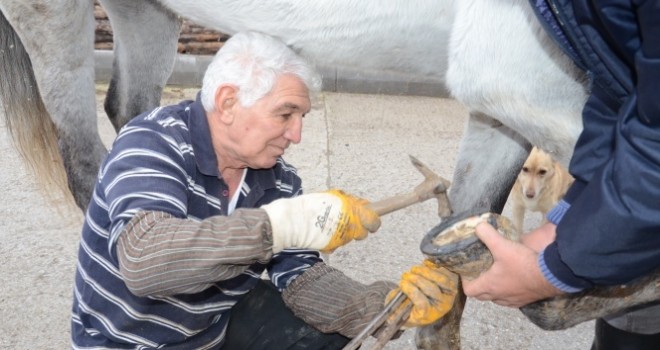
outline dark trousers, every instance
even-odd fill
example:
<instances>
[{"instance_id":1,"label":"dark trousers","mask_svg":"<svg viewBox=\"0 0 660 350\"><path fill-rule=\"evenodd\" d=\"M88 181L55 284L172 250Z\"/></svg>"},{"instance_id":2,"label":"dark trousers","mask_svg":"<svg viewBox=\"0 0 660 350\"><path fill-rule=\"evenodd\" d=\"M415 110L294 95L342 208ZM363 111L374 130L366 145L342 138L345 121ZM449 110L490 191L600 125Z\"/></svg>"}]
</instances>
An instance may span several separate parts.
<instances>
[{"instance_id":1,"label":"dark trousers","mask_svg":"<svg viewBox=\"0 0 660 350\"><path fill-rule=\"evenodd\" d=\"M351 340L337 333L325 334L320 332L295 316L283 302L281 295L269 281L261 281L256 288L251 291L232 308L230 321L228 327L225 343L221 350L253 350L266 349L270 350L287 349L326 350L342 348Z\"/></svg>"},{"instance_id":2,"label":"dark trousers","mask_svg":"<svg viewBox=\"0 0 660 350\"><path fill-rule=\"evenodd\" d=\"M601 318L596 320L595 333L592 350L656 350L660 349L660 333L656 334L646 334L634 333L622 330L612 326Z\"/></svg>"}]
</instances>

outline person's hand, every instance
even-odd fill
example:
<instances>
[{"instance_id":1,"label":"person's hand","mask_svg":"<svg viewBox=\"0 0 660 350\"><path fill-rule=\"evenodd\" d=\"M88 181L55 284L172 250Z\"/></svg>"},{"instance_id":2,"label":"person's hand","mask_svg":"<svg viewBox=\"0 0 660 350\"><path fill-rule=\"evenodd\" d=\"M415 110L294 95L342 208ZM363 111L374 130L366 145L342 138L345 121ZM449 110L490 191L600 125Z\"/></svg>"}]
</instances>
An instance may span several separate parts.
<instances>
[{"instance_id":1,"label":"person's hand","mask_svg":"<svg viewBox=\"0 0 660 350\"><path fill-rule=\"evenodd\" d=\"M309 194L274 201L261 207L267 212L271 224L273 240L273 251L276 253L286 248L302 248L315 249L324 252L331 252L353 240L365 239L369 232L374 232L380 227L380 217L367 206L368 202L363 199L349 195L339 190L331 190L326 192Z\"/></svg>"},{"instance_id":2,"label":"person's hand","mask_svg":"<svg viewBox=\"0 0 660 350\"><path fill-rule=\"evenodd\" d=\"M503 237L490 225L486 223L480 223L475 230L478 237L488 248L493 256L493 265L474 280L470 281L466 279L462 279L464 292L467 296L486 301L492 301L497 304L512 307L520 307L529 303L561 294L559 290L552 286L543 276L537 263L538 253L532 249L520 243L514 242Z\"/></svg>"},{"instance_id":3,"label":"person's hand","mask_svg":"<svg viewBox=\"0 0 660 350\"><path fill-rule=\"evenodd\" d=\"M422 264L413 266L409 271L403 273L399 283L399 287L391 291L386 298L385 305L401 290L409 300L403 303L399 308L407 307L407 303L412 303L412 309L409 317L404 326L407 327L417 327L431 324L438 320L448 313L452 307L457 293L458 285L458 275L442 267L436 265L429 260L425 260Z\"/></svg>"},{"instance_id":4,"label":"person's hand","mask_svg":"<svg viewBox=\"0 0 660 350\"><path fill-rule=\"evenodd\" d=\"M521 235L520 242L534 251L534 252L539 253L546 247L555 240L556 234L556 225L548 222L527 234Z\"/></svg>"}]
</instances>

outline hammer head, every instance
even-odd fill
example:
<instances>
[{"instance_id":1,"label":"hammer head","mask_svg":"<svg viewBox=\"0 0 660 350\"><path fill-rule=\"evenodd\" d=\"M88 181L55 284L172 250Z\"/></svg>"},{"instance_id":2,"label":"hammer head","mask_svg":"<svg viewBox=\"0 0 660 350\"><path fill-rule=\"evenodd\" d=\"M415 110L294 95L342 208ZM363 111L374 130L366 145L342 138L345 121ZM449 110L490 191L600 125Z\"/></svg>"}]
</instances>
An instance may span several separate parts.
<instances>
[{"instance_id":1,"label":"hammer head","mask_svg":"<svg viewBox=\"0 0 660 350\"><path fill-rule=\"evenodd\" d=\"M446 218L452 215L452 211L451 206L449 200L447 192L449 184L448 180L446 184L436 186L436 198L438 202L438 215L442 218ZM447 180L441 179L445 182Z\"/></svg>"},{"instance_id":2,"label":"hammer head","mask_svg":"<svg viewBox=\"0 0 660 350\"><path fill-rule=\"evenodd\" d=\"M375 211L378 215L384 215L416 203L422 202L432 198L437 198L439 207L438 212L442 218L451 215L451 209L447 193L450 182L436 174L425 165L415 158L410 156L412 163L424 176L424 181L415 187L413 191L388 198L375 202L369 204L370 208Z\"/></svg>"},{"instance_id":3,"label":"hammer head","mask_svg":"<svg viewBox=\"0 0 660 350\"><path fill-rule=\"evenodd\" d=\"M442 218L449 217L452 213L452 211L447 192L451 182L443 178L434 172L427 166L416 158L410 155L411 164L424 176L425 180L414 189L415 193L419 196L420 202L432 198L436 198L438 202L438 215Z\"/></svg>"}]
</instances>

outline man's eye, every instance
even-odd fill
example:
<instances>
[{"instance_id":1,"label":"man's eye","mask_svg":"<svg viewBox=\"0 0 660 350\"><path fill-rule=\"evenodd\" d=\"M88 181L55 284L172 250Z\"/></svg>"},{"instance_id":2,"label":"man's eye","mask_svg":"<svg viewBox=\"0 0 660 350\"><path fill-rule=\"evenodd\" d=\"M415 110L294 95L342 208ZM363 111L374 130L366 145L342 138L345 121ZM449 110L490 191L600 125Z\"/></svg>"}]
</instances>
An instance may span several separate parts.
<instances>
[{"instance_id":1,"label":"man's eye","mask_svg":"<svg viewBox=\"0 0 660 350\"><path fill-rule=\"evenodd\" d=\"M283 119L288 119L293 115L290 113L284 113L286 114L282 114L281 117L285 118Z\"/></svg>"}]
</instances>

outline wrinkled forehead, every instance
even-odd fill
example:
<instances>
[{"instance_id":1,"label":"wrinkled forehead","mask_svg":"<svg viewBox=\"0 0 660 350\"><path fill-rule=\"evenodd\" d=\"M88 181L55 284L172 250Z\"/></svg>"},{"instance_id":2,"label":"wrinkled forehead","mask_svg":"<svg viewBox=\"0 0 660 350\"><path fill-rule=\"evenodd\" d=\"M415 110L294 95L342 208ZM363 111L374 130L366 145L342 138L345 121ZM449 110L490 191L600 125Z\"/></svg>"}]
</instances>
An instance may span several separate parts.
<instances>
[{"instance_id":1,"label":"wrinkled forehead","mask_svg":"<svg viewBox=\"0 0 660 350\"><path fill-rule=\"evenodd\" d=\"M286 74L279 77L270 92L264 96L264 99L269 99L272 107L277 110L282 110L295 111L305 113L309 111L311 107L311 99L309 90L301 79L293 75Z\"/></svg>"}]
</instances>

